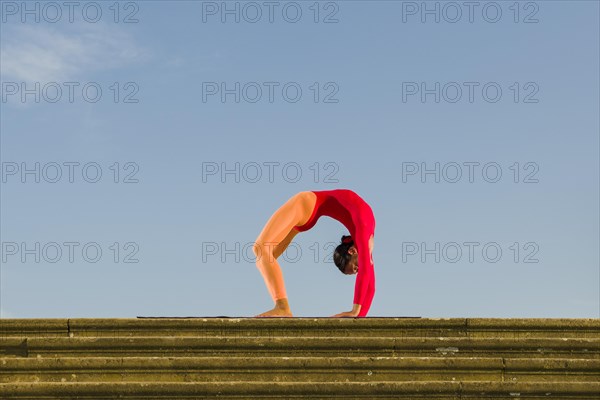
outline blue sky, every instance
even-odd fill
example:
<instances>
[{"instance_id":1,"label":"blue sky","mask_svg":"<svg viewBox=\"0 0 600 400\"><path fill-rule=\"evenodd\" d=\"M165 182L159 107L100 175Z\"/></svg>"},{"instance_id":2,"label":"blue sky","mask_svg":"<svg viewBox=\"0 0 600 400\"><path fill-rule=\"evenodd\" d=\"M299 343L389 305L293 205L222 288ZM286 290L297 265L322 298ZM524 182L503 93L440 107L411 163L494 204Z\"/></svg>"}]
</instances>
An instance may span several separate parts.
<instances>
[{"instance_id":1,"label":"blue sky","mask_svg":"<svg viewBox=\"0 0 600 400\"><path fill-rule=\"evenodd\" d=\"M28 14L19 2L2 2L0 34L2 96L0 116L2 162L0 308L4 317L252 316L272 308L273 304L247 245L254 241L273 212L295 193L306 190L353 189L372 206L377 222L374 253L376 292L369 316L600 318L599 201L599 7L596 1L476 2L472 11L454 2L426 2L428 10L439 10L439 22L417 1L272 2L272 12L261 2L226 2L239 15L224 12L222 2L180 1L121 2L117 14L112 2L82 3L68 19L69 9L40 9ZM328 316L351 309L355 276L343 276L330 260L331 245L347 232L341 224L324 216L312 230L299 235L280 263L294 316ZM420 174L438 168L439 176Z\"/></svg>"}]
</instances>

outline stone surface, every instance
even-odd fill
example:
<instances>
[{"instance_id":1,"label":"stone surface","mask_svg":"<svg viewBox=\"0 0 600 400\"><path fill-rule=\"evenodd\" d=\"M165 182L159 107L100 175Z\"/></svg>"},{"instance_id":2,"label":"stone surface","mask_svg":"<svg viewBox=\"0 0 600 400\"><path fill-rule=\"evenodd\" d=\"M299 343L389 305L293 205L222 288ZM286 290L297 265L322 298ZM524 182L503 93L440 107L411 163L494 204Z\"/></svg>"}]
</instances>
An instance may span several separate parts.
<instances>
[{"instance_id":1,"label":"stone surface","mask_svg":"<svg viewBox=\"0 0 600 400\"><path fill-rule=\"evenodd\" d=\"M600 399L600 319L380 318L191 318L79 319L0 319L0 398L5 399L235 399L301 399L504 399Z\"/></svg>"}]
</instances>

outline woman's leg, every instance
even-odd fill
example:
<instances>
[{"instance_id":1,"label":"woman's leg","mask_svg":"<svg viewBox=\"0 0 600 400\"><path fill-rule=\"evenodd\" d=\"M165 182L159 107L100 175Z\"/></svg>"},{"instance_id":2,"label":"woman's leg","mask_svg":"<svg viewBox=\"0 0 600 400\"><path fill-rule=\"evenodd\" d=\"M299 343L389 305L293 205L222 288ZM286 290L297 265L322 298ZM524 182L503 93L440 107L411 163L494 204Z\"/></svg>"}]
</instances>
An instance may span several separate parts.
<instances>
[{"instance_id":1,"label":"woman's leg","mask_svg":"<svg viewBox=\"0 0 600 400\"><path fill-rule=\"evenodd\" d=\"M288 314L292 316L287 303L287 295L281 269L277 259L285 250L297 233L294 226L303 224L309 219L317 197L311 192L302 192L293 196L273 214L256 240L253 249L256 258L256 266L260 271L271 296L276 305L275 309L259 315L264 316ZM279 308L286 312L275 312Z\"/></svg>"},{"instance_id":2,"label":"woman's leg","mask_svg":"<svg viewBox=\"0 0 600 400\"><path fill-rule=\"evenodd\" d=\"M298 232L292 229L286 237L279 243L269 240L259 242L257 239L254 249L257 259L256 264L262 275L268 290L275 304L279 300L288 298L281 269L277 259L285 250L294 237ZM258 245L260 242L263 245Z\"/></svg>"}]
</instances>

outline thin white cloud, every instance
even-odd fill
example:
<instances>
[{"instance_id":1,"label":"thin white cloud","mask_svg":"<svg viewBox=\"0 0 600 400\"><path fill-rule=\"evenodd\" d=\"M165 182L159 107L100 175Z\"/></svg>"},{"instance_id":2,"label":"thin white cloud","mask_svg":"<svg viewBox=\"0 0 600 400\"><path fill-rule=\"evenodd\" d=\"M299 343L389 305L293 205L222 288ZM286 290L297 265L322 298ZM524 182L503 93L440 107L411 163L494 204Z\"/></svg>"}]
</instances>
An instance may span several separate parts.
<instances>
[{"instance_id":1,"label":"thin white cloud","mask_svg":"<svg viewBox=\"0 0 600 400\"><path fill-rule=\"evenodd\" d=\"M3 39L0 49L2 60L2 80L7 81L11 80L31 82L56 82L80 79L93 79L94 72L121 67L148 60L149 52L137 44L131 34L119 27L98 23L96 24L82 24L59 28L60 27L44 24L11 26L3 29Z\"/></svg>"},{"instance_id":2,"label":"thin white cloud","mask_svg":"<svg viewBox=\"0 0 600 400\"><path fill-rule=\"evenodd\" d=\"M5 309L0 308L0 318L7 318L5 319L15 318L14 315L13 315L5 310Z\"/></svg>"}]
</instances>

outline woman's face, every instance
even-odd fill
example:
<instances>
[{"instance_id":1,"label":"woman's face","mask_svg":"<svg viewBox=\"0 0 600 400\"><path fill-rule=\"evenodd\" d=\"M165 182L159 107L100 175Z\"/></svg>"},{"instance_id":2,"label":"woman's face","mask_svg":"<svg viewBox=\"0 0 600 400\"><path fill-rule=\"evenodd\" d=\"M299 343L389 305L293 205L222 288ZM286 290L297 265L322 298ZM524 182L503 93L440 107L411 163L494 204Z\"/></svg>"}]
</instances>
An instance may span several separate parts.
<instances>
[{"instance_id":1,"label":"woman's face","mask_svg":"<svg viewBox=\"0 0 600 400\"><path fill-rule=\"evenodd\" d=\"M348 249L348 253L352 256L346 265L344 272L344 274L351 275L355 275L358 271L358 254L355 246L353 245Z\"/></svg>"}]
</instances>

